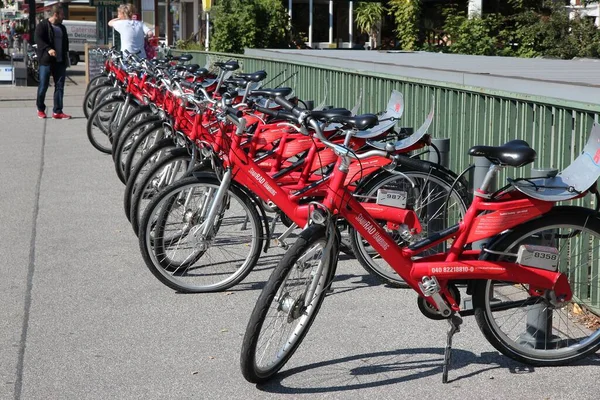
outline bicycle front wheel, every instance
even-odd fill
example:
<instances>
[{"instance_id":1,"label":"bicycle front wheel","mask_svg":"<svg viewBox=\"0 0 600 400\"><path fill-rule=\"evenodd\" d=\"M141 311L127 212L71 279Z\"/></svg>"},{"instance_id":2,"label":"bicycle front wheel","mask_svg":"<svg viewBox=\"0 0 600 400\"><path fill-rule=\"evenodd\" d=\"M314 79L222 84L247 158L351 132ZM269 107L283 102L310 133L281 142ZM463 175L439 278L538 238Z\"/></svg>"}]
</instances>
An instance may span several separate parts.
<instances>
[{"instance_id":1,"label":"bicycle front wheel","mask_svg":"<svg viewBox=\"0 0 600 400\"><path fill-rule=\"evenodd\" d=\"M172 154L167 150L164 158L157 160L148 171L140 171L137 179L133 176L129 179L126 192L125 204L130 206L128 215L134 231L137 235L140 226L139 222L147 206L155 195L183 177L187 174L190 167L190 157L185 148L182 152Z\"/></svg>"},{"instance_id":2,"label":"bicycle front wheel","mask_svg":"<svg viewBox=\"0 0 600 400\"><path fill-rule=\"evenodd\" d=\"M285 254L274 270L259 297L250 318L243 341L241 357L241 370L246 380L253 383L265 382L281 369L299 346L307 333L320 308L334 273L337 260L338 238L333 238L334 242L329 255L326 251L327 240L325 227L314 225L302 232L296 242Z\"/></svg>"},{"instance_id":3,"label":"bicycle front wheel","mask_svg":"<svg viewBox=\"0 0 600 400\"><path fill-rule=\"evenodd\" d=\"M104 153L111 154L112 152L112 137L110 133L109 126L114 119L114 117L124 105L124 100L120 98L113 98L99 104L92 112L87 122L87 135L91 143L95 148Z\"/></svg>"},{"instance_id":4,"label":"bicycle front wheel","mask_svg":"<svg viewBox=\"0 0 600 400\"><path fill-rule=\"evenodd\" d=\"M529 285L487 280L477 282L474 287L473 302L477 322L486 339L503 354L518 361L537 366L552 366L568 364L600 349L600 223L593 211L575 207L559 207L547 215L516 228L500 240L491 249L507 254L500 256L488 254L487 258L514 262L519 249L526 244L551 247L558 251L558 270L567 274L574 296L570 302L560 303L551 300L551 294L532 296Z\"/></svg>"},{"instance_id":5,"label":"bicycle front wheel","mask_svg":"<svg viewBox=\"0 0 600 400\"><path fill-rule=\"evenodd\" d=\"M180 180L154 197L142 217L139 235L140 248L147 267L163 284L182 292L211 292L224 290L233 286L243 280L256 264L262 245L262 227L257 210L244 193L235 187L230 187L224 200L219 206L217 218L213 221L207 236L202 235L208 213L212 206L220 183L217 178L204 178L200 180L193 177Z\"/></svg>"}]
</instances>

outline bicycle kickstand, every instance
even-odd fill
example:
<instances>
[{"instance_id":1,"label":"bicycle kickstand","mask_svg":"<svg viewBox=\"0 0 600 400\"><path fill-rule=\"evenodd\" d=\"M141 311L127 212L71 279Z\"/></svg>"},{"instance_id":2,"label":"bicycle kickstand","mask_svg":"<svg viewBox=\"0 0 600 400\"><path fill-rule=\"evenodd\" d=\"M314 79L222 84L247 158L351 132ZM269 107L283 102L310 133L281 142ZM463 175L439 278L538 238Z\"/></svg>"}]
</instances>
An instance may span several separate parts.
<instances>
[{"instance_id":1,"label":"bicycle kickstand","mask_svg":"<svg viewBox=\"0 0 600 400\"><path fill-rule=\"evenodd\" d=\"M448 382L448 371L450 367L451 362L452 340L454 334L460 331L460 326L463 322L462 318L458 314L454 313L448 320L450 327L447 333L447 340L445 349L442 380L444 384Z\"/></svg>"}]
</instances>

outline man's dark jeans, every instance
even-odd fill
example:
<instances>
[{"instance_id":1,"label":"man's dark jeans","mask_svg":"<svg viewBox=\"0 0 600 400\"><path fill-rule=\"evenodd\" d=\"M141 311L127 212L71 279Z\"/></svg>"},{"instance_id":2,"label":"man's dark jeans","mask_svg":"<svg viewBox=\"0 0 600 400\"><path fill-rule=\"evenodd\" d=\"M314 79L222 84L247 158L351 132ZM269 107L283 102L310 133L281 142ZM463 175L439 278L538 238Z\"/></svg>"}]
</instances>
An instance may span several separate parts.
<instances>
[{"instance_id":1,"label":"man's dark jeans","mask_svg":"<svg viewBox=\"0 0 600 400\"><path fill-rule=\"evenodd\" d=\"M37 94L37 99L36 103L38 111L45 111L46 107L44 101L49 84L50 74L53 77L55 89L54 90L54 102L53 113L63 113L63 102L64 88L66 76L66 70L67 66L66 63L55 63L51 65L39 65L39 84Z\"/></svg>"}]
</instances>

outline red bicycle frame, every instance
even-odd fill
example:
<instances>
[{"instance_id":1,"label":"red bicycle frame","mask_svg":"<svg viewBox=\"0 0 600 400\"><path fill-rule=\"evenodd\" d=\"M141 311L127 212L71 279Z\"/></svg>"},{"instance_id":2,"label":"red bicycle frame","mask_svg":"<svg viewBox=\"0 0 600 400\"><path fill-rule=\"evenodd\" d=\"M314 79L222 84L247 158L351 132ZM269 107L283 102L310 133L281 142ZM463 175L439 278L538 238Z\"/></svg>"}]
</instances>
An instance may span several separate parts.
<instances>
[{"instance_id":1,"label":"red bicycle frame","mask_svg":"<svg viewBox=\"0 0 600 400\"><path fill-rule=\"evenodd\" d=\"M553 289L557 296L569 301L573 295L565 274L508 262L478 260L481 250L463 250L466 244L496 235L505 230L533 219L549 211L554 203L533 199L517 191L508 192L500 199L492 201L476 196L460 224L425 240L422 245L400 248L362 205L365 205L353 198L343 185L336 185L340 180L334 178L328 189L328 194L323 204L347 220L399 275L418 293L422 293L419 287L422 278L435 275L449 304L454 311L459 311L459 306L448 290L446 285L449 281L483 279L502 280L530 284L530 295L540 295L539 289ZM415 260L411 258L449 239L454 239L450 249L446 252ZM332 175L345 175L338 169ZM484 210L490 213L481 214ZM404 210L396 209L398 213Z\"/></svg>"},{"instance_id":2,"label":"red bicycle frame","mask_svg":"<svg viewBox=\"0 0 600 400\"><path fill-rule=\"evenodd\" d=\"M346 174L337 173L341 160L337 161L333 174L322 178L300 193L288 190L285 186L281 186L253 160L249 156L240 146L242 136L237 132L231 136L231 144L228 156L224 160L225 167L230 167L235 181L239 184L249 189L265 202L271 202L277 205L283 213L299 226L305 226L309 219L310 205L299 205L300 200L305 197L317 196L321 197L323 193L334 194L330 187L343 188ZM411 210L399 209L392 207L379 205L375 203L363 203L362 209L376 219L384 219L392 223L409 225L417 232L422 231L415 213ZM344 196L352 198L351 194L344 189Z\"/></svg>"}]
</instances>

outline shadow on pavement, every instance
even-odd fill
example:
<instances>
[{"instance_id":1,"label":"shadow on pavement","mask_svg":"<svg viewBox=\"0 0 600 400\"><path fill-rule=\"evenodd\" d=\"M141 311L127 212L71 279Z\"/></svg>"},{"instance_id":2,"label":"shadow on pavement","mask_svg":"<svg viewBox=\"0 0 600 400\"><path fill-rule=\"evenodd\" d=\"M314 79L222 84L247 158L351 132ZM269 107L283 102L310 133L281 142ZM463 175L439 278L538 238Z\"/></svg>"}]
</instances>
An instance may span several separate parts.
<instances>
[{"instance_id":1,"label":"shadow on pavement","mask_svg":"<svg viewBox=\"0 0 600 400\"><path fill-rule=\"evenodd\" d=\"M300 394L342 392L397 384L427 377L438 375L441 384L444 347L437 348L421 348L405 349L356 355L307 365L286 370L276 375L271 382L255 386L260 390L272 393ZM460 349L453 349L451 367L449 371L449 385L483 373L498 369L505 369L514 374L526 374L535 372L535 367L516 362L496 352L487 352L480 355ZM285 379L301 373L303 379L293 381L303 383L302 387L285 386ZM571 365L600 365L600 357L592 356ZM461 373L461 369L472 365L481 365L478 370Z\"/></svg>"}]
</instances>

